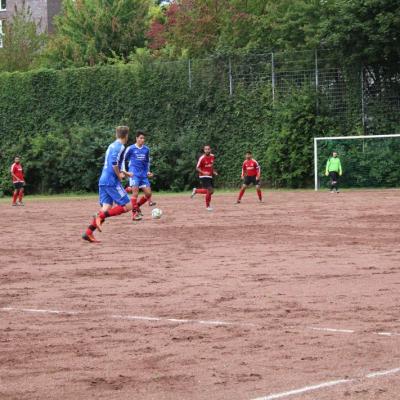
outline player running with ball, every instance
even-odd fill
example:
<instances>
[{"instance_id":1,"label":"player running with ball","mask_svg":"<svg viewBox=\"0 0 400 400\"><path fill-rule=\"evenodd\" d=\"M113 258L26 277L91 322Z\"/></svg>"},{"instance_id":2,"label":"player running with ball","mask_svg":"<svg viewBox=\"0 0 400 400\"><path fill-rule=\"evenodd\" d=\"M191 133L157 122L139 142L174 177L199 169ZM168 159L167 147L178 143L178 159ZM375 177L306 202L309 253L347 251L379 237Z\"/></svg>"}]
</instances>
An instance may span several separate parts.
<instances>
[{"instance_id":1,"label":"player running with ball","mask_svg":"<svg viewBox=\"0 0 400 400\"><path fill-rule=\"evenodd\" d=\"M252 157L252 151L247 151L245 157L245 161L243 162L242 169L241 179L243 180L243 184L238 197L236 203L241 203L241 200L246 190L250 184L254 184L256 187L257 194L260 202L262 202L262 194L260 186L261 170L259 163L254 159Z\"/></svg>"},{"instance_id":2,"label":"player running with ball","mask_svg":"<svg viewBox=\"0 0 400 400\"><path fill-rule=\"evenodd\" d=\"M142 218L140 207L148 201L150 204L152 193L149 178L153 178L153 173L150 172L150 150L145 144L145 133L139 129L136 133L136 143L128 147L125 153L123 165L124 169L128 161L128 170L131 175L130 182L130 190L132 194L131 202L133 207L132 212L132 220L141 220ZM139 189L143 190L144 194L138 202ZM152 207L157 203L151 202Z\"/></svg>"},{"instance_id":3,"label":"player running with ball","mask_svg":"<svg viewBox=\"0 0 400 400\"><path fill-rule=\"evenodd\" d=\"M204 153L199 159L197 165L196 170L199 174L200 181L203 188L193 188L191 196L192 199L196 194L204 194L205 196L206 208L208 212L213 210L210 204L212 195L214 193L213 182L213 176L217 176L218 174L214 167L215 156L211 152L211 148L209 145L205 145L203 149Z\"/></svg>"},{"instance_id":4,"label":"player running with ball","mask_svg":"<svg viewBox=\"0 0 400 400\"><path fill-rule=\"evenodd\" d=\"M101 233L101 227L105 219L125 213L132 210L132 204L120 181L126 176L131 177L130 173L122 171L121 170L125 145L128 141L129 129L127 126L118 126L116 129L116 139L108 148L105 155L105 161L99 181L99 199L101 210L93 218L90 224L82 236L83 239L89 242L100 242L92 235L97 228Z\"/></svg>"}]
</instances>

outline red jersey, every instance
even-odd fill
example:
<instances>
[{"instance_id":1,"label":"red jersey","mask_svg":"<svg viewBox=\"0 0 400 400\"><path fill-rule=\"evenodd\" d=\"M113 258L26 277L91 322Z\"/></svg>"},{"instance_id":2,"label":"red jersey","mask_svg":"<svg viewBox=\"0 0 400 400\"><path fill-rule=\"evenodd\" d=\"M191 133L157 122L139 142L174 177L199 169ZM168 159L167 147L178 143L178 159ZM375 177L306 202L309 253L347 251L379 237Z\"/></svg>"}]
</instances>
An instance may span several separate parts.
<instances>
[{"instance_id":1,"label":"red jersey","mask_svg":"<svg viewBox=\"0 0 400 400\"><path fill-rule=\"evenodd\" d=\"M24 175L22 165L19 163L13 163L11 167L11 171L12 179L13 183L22 182L24 182Z\"/></svg>"},{"instance_id":2,"label":"red jersey","mask_svg":"<svg viewBox=\"0 0 400 400\"><path fill-rule=\"evenodd\" d=\"M260 166L259 165L257 161L253 159L247 160L247 159L243 162L242 169L242 176L259 176L261 172Z\"/></svg>"},{"instance_id":3,"label":"red jersey","mask_svg":"<svg viewBox=\"0 0 400 400\"><path fill-rule=\"evenodd\" d=\"M205 177L213 177L215 156L212 154L208 155L204 154L199 158L197 165L197 168L201 170L202 171L198 173L200 178Z\"/></svg>"}]
</instances>

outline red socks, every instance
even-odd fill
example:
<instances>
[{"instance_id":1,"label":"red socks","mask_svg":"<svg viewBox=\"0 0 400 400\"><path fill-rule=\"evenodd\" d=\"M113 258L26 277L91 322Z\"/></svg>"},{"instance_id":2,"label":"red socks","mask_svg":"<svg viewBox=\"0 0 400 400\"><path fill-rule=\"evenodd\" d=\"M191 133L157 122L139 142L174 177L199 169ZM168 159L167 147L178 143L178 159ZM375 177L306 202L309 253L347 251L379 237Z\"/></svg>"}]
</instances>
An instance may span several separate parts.
<instances>
[{"instance_id":1,"label":"red socks","mask_svg":"<svg viewBox=\"0 0 400 400\"><path fill-rule=\"evenodd\" d=\"M257 189L257 194L260 201L262 201L262 194L261 189Z\"/></svg>"},{"instance_id":2,"label":"red socks","mask_svg":"<svg viewBox=\"0 0 400 400\"><path fill-rule=\"evenodd\" d=\"M135 210L138 208L137 199L136 197L131 197L131 199L132 209Z\"/></svg>"},{"instance_id":3,"label":"red socks","mask_svg":"<svg viewBox=\"0 0 400 400\"><path fill-rule=\"evenodd\" d=\"M203 194L207 195L208 194L208 190L206 189L196 189L196 194Z\"/></svg>"},{"instance_id":4,"label":"red socks","mask_svg":"<svg viewBox=\"0 0 400 400\"><path fill-rule=\"evenodd\" d=\"M16 192L14 192L13 195L12 203L15 204L17 200L18 196L18 193Z\"/></svg>"},{"instance_id":5,"label":"red socks","mask_svg":"<svg viewBox=\"0 0 400 400\"><path fill-rule=\"evenodd\" d=\"M23 195L24 193L22 189L19 191L18 199L21 203L22 201Z\"/></svg>"},{"instance_id":6,"label":"red socks","mask_svg":"<svg viewBox=\"0 0 400 400\"><path fill-rule=\"evenodd\" d=\"M246 189L242 188L239 193L238 201L239 200L241 200L245 192L245 190Z\"/></svg>"},{"instance_id":7,"label":"red socks","mask_svg":"<svg viewBox=\"0 0 400 400\"><path fill-rule=\"evenodd\" d=\"M139 208L140 207L148 201L151 197L142 196L139 201L138 204Z\"/></svg>"},{"instance_id":8,"label":"red socks","mask_svg":"<svg viewBox=\"0 0 400 400\"><path fill-rule=\"evenodd\" d=\"M103 220L109 217L117 216L126 212L125 208L122 206L118 205L105 212L101 211L99 213L99 217Z\"/></svg>"},{"instance_id":9,"label":"red socks","mask_svg":"<svg viewBox=\"0 0 400 400\"><path fill-rule=\"evenodd\" d=\"M206 206L207 208L210 207L211 197L212 196L207 190L206 198L205 196Z\"/></svg>"}]
</instances>

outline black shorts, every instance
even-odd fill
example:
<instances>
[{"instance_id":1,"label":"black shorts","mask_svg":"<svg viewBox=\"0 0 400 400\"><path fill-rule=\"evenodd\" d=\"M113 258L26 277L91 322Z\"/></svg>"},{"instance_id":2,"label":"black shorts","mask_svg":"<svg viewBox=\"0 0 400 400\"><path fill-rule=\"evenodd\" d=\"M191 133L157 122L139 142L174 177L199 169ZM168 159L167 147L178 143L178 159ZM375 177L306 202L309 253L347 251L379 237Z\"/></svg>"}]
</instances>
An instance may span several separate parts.
<instances>
[{"instance_id":1,"label":"black shorts","mask_svg":"<svg viewBox=\"0 0 400 400\"><path fill-rule=\"evenodd\" d=\"M249 186L252 182L255 185L260 185L260 180L255 176L246 176L244 179L244 185Z\"/></svg>"},{"instance_id":2,"label":"black shorts","mask_svg":"<svg viewBox=\"0 0 400 400\"><path fill-rule=\"evenodd\" d=\"M13 183L15 189L18 190L22 189L25 185L25 183L23 182L17 182Z\"/></svg>"},{"instance_id":3,"label":"black shorts","mask_svg":"<svg viewBox=\"0 0 400 400\"><path fill-rule=\"evenodd\" d=\"M211 177L200 177L200 180L202 188L207 189L212 189L213 187L213 178Z\"/></svg>"},{"instance_id":4,"label":"black shorts","mask_svg":"<svg viewBox=\"0 0 400 400\"><path fill-rule=\"evenodd\" d=\"M335 171L330 171L329 174L330 177L332 182L338 182L339 178L339 173Z\"/></svg>"}]
</instances>

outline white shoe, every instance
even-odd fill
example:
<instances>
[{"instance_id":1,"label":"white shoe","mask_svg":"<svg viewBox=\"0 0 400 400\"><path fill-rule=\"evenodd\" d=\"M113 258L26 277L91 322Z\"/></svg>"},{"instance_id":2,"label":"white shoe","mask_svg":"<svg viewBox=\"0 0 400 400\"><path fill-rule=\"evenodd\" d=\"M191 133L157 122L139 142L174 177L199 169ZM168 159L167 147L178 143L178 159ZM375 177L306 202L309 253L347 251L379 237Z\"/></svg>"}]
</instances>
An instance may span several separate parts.
<instances>
[{"instance_id":1,"label":"white shoe","mask_svg":"<svg viewBox=\"0 0 400 400\"><path fill-rule=\"evenodd\" d=\"M213 208L209 206L209 207L206 208L207 211L213 211Z\"/></svg>"},{"instance_id":2,"label":"white shoe","mask_svg":"<svg viewBox=\"0 0 400 400\"><path fill-rule=\"evenodd\" d=\"M192 192L190 197L191 197L192 200L196 194L196 188L193 188Z\"/></svg>"}]
</instances>

